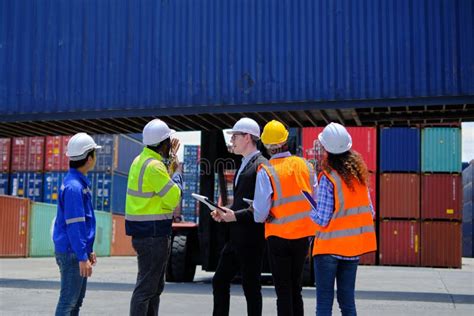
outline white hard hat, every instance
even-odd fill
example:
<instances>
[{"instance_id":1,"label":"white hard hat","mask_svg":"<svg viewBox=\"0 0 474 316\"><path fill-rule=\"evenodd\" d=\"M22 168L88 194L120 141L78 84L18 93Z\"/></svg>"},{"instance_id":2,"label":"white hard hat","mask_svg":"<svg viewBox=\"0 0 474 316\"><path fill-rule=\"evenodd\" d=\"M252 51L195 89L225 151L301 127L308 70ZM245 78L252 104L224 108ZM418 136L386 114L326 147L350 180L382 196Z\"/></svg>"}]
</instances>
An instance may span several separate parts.
<instances>
[{"instance_id":1,"label":"white hard hat","mask_svg":"<svg viewBox=\"0 0 474 316\"><path fill-rule=\"evenodd\" d=\"M71 161L76 161L84 159L87 156L88 152L94 149L99 149L103 147L98 145L97 145L91 136L85 133L78 133L71 137L67 144L66 156L68 156Z\"/></svg>"},{"instance_id":2,"label":"white hard hat","mask_svg":"<svg viewBox=\"0 0 474 316\"><path fill-rule=\"evenodd\" d=\"M143 144L148 145L156 145L160 143L169 137L177 131L169 128L166 123L159 119L155 119L146 124L143 130Z\"/></svg>"},{"instance_id":3,"label":"white hard hat","mask_svg":"<svg viewBox=\"0 0 474 316\"><path fill-rule=\"evenodd\" d=\"M257 122L254 120L250 118L241 118L240 120L236 122L232 129L226 132L229 134L239 133L247 133L259 138L260 138L260 128Z\"/></svg>"},{"instance_id":4,"label":"white hard hat","mask_svg":"<svg viewBox=\"0 0 474 316\"><path fill-rule=\"evenodd\" d=\"M352 145L352 139L345 127L340 124L336 123L329 123L318 136L318 138L321 143L326 151L333 154L340 154L345 152L351 149Z\"/></svg>"}]
</instances>

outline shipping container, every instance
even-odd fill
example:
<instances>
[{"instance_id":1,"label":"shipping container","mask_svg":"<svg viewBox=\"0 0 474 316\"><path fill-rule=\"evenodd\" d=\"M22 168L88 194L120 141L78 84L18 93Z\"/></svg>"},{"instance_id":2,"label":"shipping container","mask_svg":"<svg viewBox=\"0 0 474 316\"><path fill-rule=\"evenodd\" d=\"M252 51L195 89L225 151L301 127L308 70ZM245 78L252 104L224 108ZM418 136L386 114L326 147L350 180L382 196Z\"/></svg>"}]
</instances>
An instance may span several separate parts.
<instances>
[{"instance_id":1,"label":"shipping container","mask_svg":"<svg viewBox=\"0 0 474 316\"><path fill-rule=\"evenodd\" d=\"M140 142L136 140L125 135L114 135L114 151L113 172L118 172L124 174L128 174L131 165L134 159L142 152L144 145Z\"/></svg>"},{"instance_id":2,"label":"shipping container","mask_svg":"<svg viewBox=\"0 0 474 316\"><path fill-rule=\"evenodd\" d=\"M28 173L26 172L15 172L10 175L9 188L9 194L13 196L20 197L27 197L28 189L27 191L28 177Z\"/></svg>"},{"instance_id":3,"label":"shipping container","mask_svg":"<svg viewBox=\"0 0 474 316\"><path fill-rule=\"evenodd\" d=\"M420 170L421 150L420 140L420 129L414 128L407 128L402 127L398 128L382 128L380 131L380 172L409 172L418 173Z\"/></svg>"},{"instance_id":4,"label":"shipping container","mask_svg":"<svg viewBox=\"0 0 474 316\"><path fill-rule=\"evenodd\" d=\"M7 173L0 173L0 195L8 195L9 193L9 178L11 176Z\"/></svg>"},{"instance_id":5,"label":"shipping container","mask_svg":"<svg viewBox=\"0 0 474 316\"><path fill-rule=\"evenodd\" d=\"M113 173L107 172L88 172L88 180L90 181L93 201L93 206L95 210L118 213L119 214L124 214L128 179L128 176L117 172Z\"/></svg>"},{"instance_id":6,"label":"shipping container","mask_svg":"<svg viewBox=\"0 0 474 316\"><path fill-rule=\"evenodd\" d=\"M14 172L20 171L24 171L28 170L28 137L16 137L12 139L11 160L11 171Z\"/></svg>"},{"instance_id":7,"label":"shipping container","mask_svg":"<svg viewBox=\"0 0 474 316\"><path fill-rule=\"evenodd\" d=\"M31 206L31 213L29 241L29 256L34 257L49 257L54 256L54 243L52 239L52 235L54 227L54 224L57 213L57 205L33 202Z\"/></svg>"},{"instance_id":8,"label":"shipping container","mask_svg":"<svg viewBox=\"0 0 474 316\"><path fill-rule=\"evenodd\" d=\"M422 172L446 172L461 173L461 128L452 128L440 127L438 128L426 128L422 129Z\"/></svg>"},{"instance_id":9,"label":"shipping container","mask_svg":"<svg viewBox=\"0 0 474 316\"><path fill-rule=\"evenodd\" d=\"M117 215L113 214L112 217L112 229L111 252L111 256L135 256L136 253L132 245L131 237L126 235L125 228L125 217L121 215Z\"/></svg>"},{"instance_id":10,"label":"shipping container","mask_svg":"<svg viewBox=\"0 0 474 316\"><path fill-rule=\"evenodd\" d=\"M303 156L301 140L301 129L299 128L289 128L288 143L288 147L290 152L295 155L298 156L302 157Z\"/></svg>"},{"instance_id":11,"label":"shipping container","mask_svg":"<svg viewBox=\"0 0 474 316\"><path fill-rule=\"evenodd\" d=\"M420 175L416 174L403 174L385 173L380 175L379 192L379 213L380 218L418 219L420 216Z\"/></svg>"},{"instance_id":12,"label":"shipping container","mask_svg":"<svg viewBox=\"0 0 474 316\"><path fill-rule=\"evenodd\" d=\"M474 257L474 237L473 232L474 228L473 215L473 201L468 202L464 203L463 208L462 232L463 241L462 243L463 253L463 257Z\"/></svg>"},{"instance_id":13,"label":"shipping container","mask_svg":"<svg viewBox=\"0 0 474 316\"><path fill-rule=\"evenodd\" d=\"M361 154L364 160L367 165L369 171L375 172L377 169L377 132L376 128L370 127L347 127L347 131L348 131L352 138L352 147L351 149Z\"/></svg>"},{"instance_id":14,"label":"shipping container","mask_svg":"<svg viewBox=\"0 0 474 316\"><path fill-rule=\"evenodd\" d=\"M61 166L60 170L62 171L66 171L69 170L69 159L65 154L67 150L67 145L72 135L67 135L69 136L63 136L62 141L62 146L64 154L62 155Z\"/></svg>"},{"instance_id":15,"label":"shipping container","mask_svg":"<svg viewBox=\"0 0 474 316\"><path fill-rule=\"evenodd\" d=\"M45 160L44 171L61 171L62 165L62 160L65 155L65 147L63 147L63 136L46 136L45 155Z\"/></svg>"},{"instance_id":16,"label":"shipping container","mask_svg":"<svg viewBox=\"0 0 474 316\"><path fill-rule=\"evenodd\" d=\"M67 172L57 171L55 172L48 172L44 173L44 177L43 200L44 203L57 204L58 200L59 191L63 182L65 176L66 176Z\"/></svg>"},{"instance_id":17,"label":"shipping container","mask_svg":"<svg viewBox=\"0 0 474 316\"><path fill-rule=\"evenodd\" d=\"M52 120L59 119L110 117L121 110L136 116L164 113L171 115L218 112L224 113L241 112L243 107L251 111L285 111L289 109L340 108L349 104L368 107L375 105L462 104L474 95L474 78L472 74L472 28L468 27L474 19L472 1L407 0L366 2L362 1L304 0L297 3L267 0L255 1L100 1L56 2L42 1L17 1L0 11L0 20L13 27L3 28L4 43L0 51L1 86L0 117L47 117Z\"/></svg>"},{"instance_id":18,"label":"shipping container","mask_svg":"<svg viewBox=\"0 0 474 316\"><path fill-rule=\"evenodd\" d=\"M373 252L365 254L361 256L360 255L359 264L364 265L375 265L376 263L376 252Z\"/></svg>"},{"instance_id":19,"label":"shipping container","mask_svg":"<svg viewBox=\"0 0 474 316\"><path fill-rule=\"evenodd\" d=\"M125 214L125 208L127 188L128 180L128 176L117 173L114 173L112 177L112 182L111 205L111 212L119 214Z\"/></svg>"},{"instance_id":20,"label":"shipping container","mask_svg":"<svg viewBox=\"0 0 474 316\"><path fill-rule=\"evenodd\" d=\"M27 190L26 197L34 201L38 202L42 202L43 198L43 175L42 173L34 172L28 172L27 175Z\"/></svg>"},{"instance_id":21,"label":"shipping container","mask_svg":"<svg viewBox=\"0 0 474 316\"><path fill-rule=\"evenodd\" d=\"M114 155L114 135L108 135L104 134L102 135L92 135L95 143L103 147L96 150L96 163L94 171L105 172L109 172L112 170Z\"/></svg>"},{"instance_id":22,"label":"shipping container","mask_svg":"<svg viewBox=\"0 0 474 316\"><path fill-rule=\"evenodd\" d=\"M318 157L317 153L315 149L315 142L318 138L319 133L321 133L323 129L323 127L304 127L306 128L302 128L301 132L302 136L302 143L303 157L309 160L312 160L317 158Z\"/></svg>"},{"instance_id":23,"label":"shipping container","mask_svg":"<svg viewBox=\"0 0 474 316\"><path fill-rule=\"evenodd\" d=\"M370 196L372 203L374 211L377 215L377 176L375 173L371 173L370 176L369 181L369 190Z\"/></svg>"},{"instance_id":24,"label":"shipping container","mask_svg":"<svg viewBox=\"0 0 474 316\"><path fill-rule=\"evenodd\" d=\"M8 173L10 170L11 150L11 139L9 138L0 138L0 173Z\"/></svg>"},{"instance_id":25,"label":"shipping container","mask_svg":"<svg viewBox=\"0 0 474 316\"><path fill-rule=\"evenodd\" d=\"M431 267L438 267L461 268L461 223L457 222L425 221L421 225L421 262L422 266Z\"/></svg>"},{"instance_id":26,"label":"shipping container","mask_svg":"<svg viewBox=\"0 0 474 316\"><path fill-rule=\"evenodd\" d=\"M421 219L450 219L461 220L462 216L462 191L461 178L460 174L425 174L421 176Z\"/></svg>"},{"instance_id":27,"label":"shipping container","mask_svg":"<svg viewBox=\"0 0 474 316\"><path fill-rule=\"evenodd\" d=\"M112 217L110 213L106 212L99 211L95 211L96 223L96 234L93 248L97 256L110 256L111 245L112 231Z\"/></svg>"},{"instance_id":28,"label":"shipping container","mask_svg":"<svg viewBox=\"0 0 474 316\"><path fill-rule=\"evenodd\" d=\"M30 212L30 201L27 199L19 198L8 196L0 196L0 257L28 257L28 227Z\"/></svg>"},{"instance_id":29,"label":"shipping container","mask_svg":"<svg viewBox=\"0 0 474 316\"><path fill-rule=\"evenodd\" d=\"M28 146L27 150L28 154L28 161L27 170L30 171L40 172L44 170L45 147L45 137L28 137Z\"/></svg>"},{"instance_id":30,"label":"shipping container","mask_svg":"<svg viewBox=\"0 0 474 316\"><path fill-rule=\"evenodd\" d=\"M95 201L94 208L97 210L103 211L110 212L112 192L112 175L107 172L95 172L96 177L95 182L96 187L93 190L93 195Z\"/></svg>"},{"instance_id":31,"label":"shipping container","mask_svg":"<svg viewBox=\"0 0 474 316\"><path fill-rule=\"evenodd\" d=\"M380 222L379 251L379 261L381 265L395 265L418 266L420 265L420 223L417 221L411 221L393 220L387 221L385 220Z\"/></svg>"},{"instance_id":32,"label":"shipping container","mask_svg":"<svg viewBox=\"0 0 474 316\"><path fill-rule=\"evenodd\" d=\"M472 183L474 178L474 160L473 160L469 163L468 167L465 168L462 173L463 185L470 183Z\"/></svg>"}]
</instances>

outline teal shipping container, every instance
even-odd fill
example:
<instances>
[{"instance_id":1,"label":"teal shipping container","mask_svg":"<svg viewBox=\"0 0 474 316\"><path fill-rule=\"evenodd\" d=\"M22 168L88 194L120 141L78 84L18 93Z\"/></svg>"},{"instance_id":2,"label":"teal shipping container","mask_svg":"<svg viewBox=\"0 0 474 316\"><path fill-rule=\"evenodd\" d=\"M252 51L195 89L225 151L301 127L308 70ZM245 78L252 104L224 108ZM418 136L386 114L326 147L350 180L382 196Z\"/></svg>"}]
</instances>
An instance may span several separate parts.
<instances>
[{"instance_id":1,"label":"teal shipping container","mask_svg":"<svg viewBox=\"0 0 474 316\"><path fill-rule=\"evenodd\" d=\"M439 128L426 128L422 130L422 172L446 172L457 173L461 172L461 168L462 164L461 159L461 128L449 128L441 127Z\"/></svg>"},{"instance_id":2,"label":"teal shipping container","mask_svg":"<svg viewBox=\"0 0 474 316\"><path fill-rule=\"evenodd\" d=\"M111 247L112 227L112 217L111 213L107 212L99 211L95 211L96 221L96 235L94 245L94 250L97 256L110 256Z\"/></svg>"},{"instance_id":3,"label":"teal shipping container","mask_svg":"<svg viewBox=\"0 0 474 316\"><path fill-rule=\"evenodd\" d=\"M29 253L31 257L49 257L54 256L54 245L52 239L52 232L57 211L57 205L51 204L34 202L31 209L30 232Z\"/></svg>"},{"instance_id":4,"label":"teal shipping container","mask_svg":"<svg viewBox=\"0 0 474 316\"><path fill-rule=\"evenodd\" d=\"M52 232L57 210L57 205L44 203L35 203L32 204L30 227L30 257L47 257L54 256L54 245L52 239ZM111 239L112 229L112 223L111 214L106 212L97 211L95 212L96 220L96 236L94 244L94 250L98 256L110 256Z\"/></svg>"}]
</instances>

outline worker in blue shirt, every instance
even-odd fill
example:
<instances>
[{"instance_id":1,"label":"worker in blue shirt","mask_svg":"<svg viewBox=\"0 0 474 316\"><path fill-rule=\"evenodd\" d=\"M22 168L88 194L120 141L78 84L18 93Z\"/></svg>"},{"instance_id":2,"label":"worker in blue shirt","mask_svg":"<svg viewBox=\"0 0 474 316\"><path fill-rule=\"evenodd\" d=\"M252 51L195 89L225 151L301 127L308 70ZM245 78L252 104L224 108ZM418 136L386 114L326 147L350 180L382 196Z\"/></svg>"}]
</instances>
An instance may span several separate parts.
<instances>
[{"instance_id":1,"label":"worker in blue shirt","mask_svg":"<svg viewBox=\"0 0 474 316\"><path fill-rule=\"evenodd\" d=\"M53 234L56 261L59 267L61 279L61 287L59 300L56 309L56 315L78 315L86 290L87 279L92 273L92 267L96 262L96 256L93 250L93 245L95 237L96 223L92 202L92 198L89 181L86 177L87 173L94 168L96 161L96 149L101 149L87 133L78 133L69 140L66 154L70 160L69 164L70 168L64 180L59 192L57 212Z\"/></svg>"}]
</instances>

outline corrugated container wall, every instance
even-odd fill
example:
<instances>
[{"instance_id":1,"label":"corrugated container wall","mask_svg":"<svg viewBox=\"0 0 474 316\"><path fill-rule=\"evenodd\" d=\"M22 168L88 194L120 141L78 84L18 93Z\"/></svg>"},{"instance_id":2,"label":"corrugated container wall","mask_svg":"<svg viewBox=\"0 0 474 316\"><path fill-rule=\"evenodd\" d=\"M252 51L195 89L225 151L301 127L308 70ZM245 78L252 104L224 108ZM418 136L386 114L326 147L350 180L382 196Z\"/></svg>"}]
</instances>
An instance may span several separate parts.
<instances>
[{"instance_id":1,"label":"corrugated container wall","mask_svg":"<svg viewBox=\"0 0 474 316\"><path fill-rule=\"evenodd\" d=\"M348 131L352 138L352 147L351 149L361 154L364 160L367 165L369 171L377 171L377 132L376 128L368 127L347 127L347 131Z\"/></svg>"},{"instance_id":2,"label":"corrugated container wall","mask_svg":"<svg viewBox=\"0 0 474 316\"><path fill-rule=\"evenodd\" d=\"M416 173L420 171L420 157L421 153L420 138L420 130L416 128L382 128L380 131L380 172L414 172Z\"/></svg>"},{"instance_id":3,"label":"corrugated container wall","mask_svg":"<svg viewBox=\"0 0 474 316\"><path fill-rule=\"evenodd\" d=\"M458 174L426 174L421 176L421 219L448 219L461 220L462 216L462 193L461 176Z\"/></svg>"},{"instance_id":4,"label":"corrugated container wall","mask_svg":"<svg viewBox=\"0 0 474 316\"><path fill-rule=\"evenodd\" d=\"M397 265L420 266L420 223L416 221L380 221L379 253L380 265Z\"/></svg>"},{"instance_id":5,"label":"corrugated container wall","mask_svg":"<svg viewBox=\"0 0 474 316\"><path fill-rule=\"evenodd\" d=\"M112 229L111 252L111 256L132 256L137 255L133 248L131 240L131 237L126 235L125 228L125 220L124 216L118 215L112 215Z\"/></svg>"},{"instance_id":6,"label":"corrugated container wall","mask_svg":"<svg viewBox=\"0 0 474 316\"><path fill-rule=\"evenodd\" d=\"M424 128L422 131L422 172L452 172L461 173L461 128Z\"/></svg>"},{"instance_id":7,"label":"corrugated container wall","mask_svg":"<svg viewBox=\"0 0 474 316\"><path fill-rule=\"evenodd\" d=\"M473 215L473 209L474 195L473 186L474 164L474 160L472 160L467 168L465 168L462 174L463 182L463 210L462 225L463 247L463 257L474 257L474 237L473 232L474 228Z\"/></svg>"},{"instance_id":8,"label":"corrugated container wall","mask_svg":"<svg viewBox=\"0 0 474 316\"><path fill-rule=\"evenodd\" d=\"M194 108L185 105L221 106L221 111L246 105L292 102L296 109L299 102L319 102L357 100L361 104L373 99L386 104L405 97L407 104L422 102L424 97L445 96L454 99L474 95L473 52L472 22L474 9L472 0L443 1L439 0L336 1L326 0L276 1L272 0L246 1L199 0L193 1L60 1L34 1L18 0L4 2L0 15L2 25L0 37L0 116L56 112L70 119L70 111L82 116L107 115L106 110L132 110L145 109L160 112L159 108L166 108L172 113L181 114Z\"/></svg>"},{"instance_id":9,"label":"corrugated container wall","mask_svg":"<svg viewBox=\"0 0 474 316\"><path fill-rule=\"evenodd\" d=\"M57 172L48 172L44 173L44 177L43 200L44 203L57 204L58 202L59 191L63 182L63 180L67 172L55 171Z\"/></svg>"},{"instance_id":10,"label":"corrugated container wall","mask_svg":"<svg viewBox=\"0 0 474 316\"><path fill-rule=\"evenodd\" d=\"M67 171L69 168L68 164L69 160L66 154L67 147L67 143L72 136L46 136L45 162L44 171Z\"/></svg>"},{"instance_id":11,"label":"corrugated container wall","mask_svg":"<svg viewBox=\"0 0 474 316\"><path fill-rule=\"evenodd\" d=\"M418 219L420 215L420 174L399 174L387 173L380 175L379 194L379 210L380 218L391 218L414 219Z\"/></svg>"},{"instance_id":12,"label":"corrugated container wall","mask_svg":"<svg viewBox=\"0 0 474 316\"><path fill-rule=\"evenodd\" d=\"M110 256L110 252L112 232L112 218L110 213L106 212L99 211L95 211L96 223L96 234L94 244L94 250L97 256Z\"/></svg>"},{"instance_id":13,"label":"corrugated container wall","mask_svg":"<svg viewBox=\"0 0 474 316\"><path fill-rule=\"evenodd\" d=\"M31 210L30 230L29 239L29 255L32 257L47 257L54 256L54 244L52 240L52 234L54 226L54 222L57 212L57 206L52 204L42 203L38 203L32 203Z\"/></svg>"},{"instance_id":14,"label":"corrugated container wall","mask_svg":"<svg viewBox=\"0 0 474 316\"><path fill-rule=\"evenodd\" d=\"M140 142L132 138L128 137L124 135L114 135L114 154L113 169L115 172L119 172L123 174L128 174L131 165L134 159L140 154L143 149L144 145Z\"/></svg>"},{"instance_id":15,"label":"corrugated container wall","mask_svg":"<svg viewBox=\"0 0 474 316\"><path fill-rule=\"evenodd\" d=\"M112 179L112 183L111 206L111 212L119 214L125 214L125 208L127 188L128 180L128 176L117 173L114 173Z\"/></svg>"},{"instance_id":16,"label":"corrugated container wall","mask_svg":"<svg viewBox=\"0 0 474 316\"><path fill-rule=\"evenodd\" d=\"M461 268L461 224L457 222L431 222L426 221L421 224L421 262L422 266L435 267L440 267Z\"/></svg>"},{"instance_id":17,"label":"corrugated container wall","mask_svg":"<svg viewBox=\"0 0 474 316\"><path fill-rule=\"evenodd\" d=\"M10 188L9 193L13 196L21 197L25 197L38 202L42 201L43 195L43 174L34 172L18 172L10 174L10 182L9 184Z\"/></svg>"},{"instance_id":18,"label":"corrugated container wall","mask_svg":"<svg viewBox=\"0 0 474 316\"><path fill-rule=\"evenodd\" d=\"M69 136L63 136L62 141L63 142L62 146L64 154L62 155L61 166L60 170L65 171L67 171L69 168L69 159L65 154L67 150L67 145L72 135L67 135Z\"/></svg>"},{"instance_id":19,"label":"corrugated container wall","mask_svg":"<svg viewBox=\"0 0 474 316\"><path fill-rule=\"evenodd\" d=\"M6 173L0 173L0 195L8 195L9 193L9 179L10 175Z\"/></svg>"},{"instance_id":20,"label":"corrugated container wall","mask_svg":"<svg viewBox=\"0 0 474 316\"><path fill-rule=\"evenodd\" d=\"M0 196L0 257L26 257L28 254L28 224L30 213L30 201L27 199L11 197L12 196Z\"/></svg>"},{"instance_id":21,"label":"corrugated container wall","mask_svg":"<svg viewBox=\"0 0 474 316\"><path fill-rule=\"evenodd\" d=\"M11 148L11 139L9 138L0 138L0 173L8 173L10 170Z\"/></svg>"},{"instance_id":22,"label":"corrugated container wall","mask_svg":"<svg viewBox=\"0 0 474 316\"><path fill-rule=\"evenodd\" d=\"M16 137L12 139L11 162L11 172L20 171L26 171L28 166L28 137Z\"/></svg>"},{"instance_id":23,"label":"corrugated container wall","mask_svg":"<svg viewBox=\"0 0 474 316\"><path fill-rule=\"evenodd\" d=\"M44 167L45 149L45 137L28 137L28 162L27 171L34 171L38 172L43 171Z\"/></svg>"}]
</instances>

